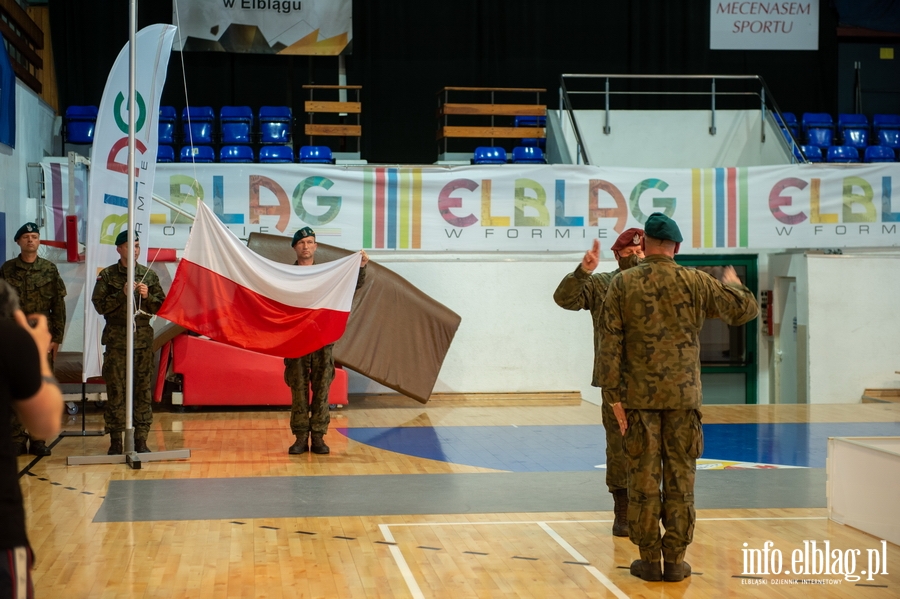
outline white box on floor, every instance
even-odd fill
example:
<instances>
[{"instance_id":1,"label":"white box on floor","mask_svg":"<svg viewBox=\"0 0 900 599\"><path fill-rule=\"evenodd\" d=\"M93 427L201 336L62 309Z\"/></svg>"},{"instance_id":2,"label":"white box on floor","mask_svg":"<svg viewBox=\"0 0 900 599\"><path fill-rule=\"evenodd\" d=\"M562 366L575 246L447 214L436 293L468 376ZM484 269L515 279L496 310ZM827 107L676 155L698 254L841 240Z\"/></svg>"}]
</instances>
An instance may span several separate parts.
<instances>
[{"instance_id":1,"label":"white box on floor","mask_svg":"<svg viewBox=\"0 0 900 599\"><path fill-rule=\"evenodd\" d=\"M895 544L900 544L900 460L900 437L846 437L842 438L829 438L826 463L827 475L826 492L829 518L839 523L848 525Z\"/></svg>"}]
</instances>

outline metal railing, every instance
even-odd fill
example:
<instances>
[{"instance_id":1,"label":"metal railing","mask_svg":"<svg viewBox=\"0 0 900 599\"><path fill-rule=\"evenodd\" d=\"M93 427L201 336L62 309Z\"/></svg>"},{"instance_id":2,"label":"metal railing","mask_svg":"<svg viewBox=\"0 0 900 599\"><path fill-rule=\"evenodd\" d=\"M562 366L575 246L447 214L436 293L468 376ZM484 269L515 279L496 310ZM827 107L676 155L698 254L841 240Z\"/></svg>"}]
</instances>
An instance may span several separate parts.
<instances>
[{"instance_id":1,"label":"metal railing","mask_svg":"<svg viewBox=\"0 0 900 599\"><path fill-rule=\"evenodd\" d=\"M709 96L710 121L709 134L716 135L716 98L736 96L757 97L760 111L761 133L760 143L766 142L766 111L774 112L776 122L782 129L787 139L792 160L807 161L799 150L800 146L787 125L773 95L762 77L757 75L641 75L619 74L563 74L560 79L559 104L558 115L560 126L563 122L563 112L568 113L569 121L576 138L576 163L590 164L582 135L575 118L571 96L603 96L605 117L603 131L608 136L612 130L610 123L610 101L612 96ZM673 91L669 90L649 91L611 90L610 80L657 80L670 82L679 81L709 81L709 91ZM717 91L716 85L717 81L749 81L758 83L758 89L746 91ZM602 80L604 90L571 90L566 82L574 79ZM772 105L769 110L767 104Z\"/></svg>"}]
</instances>

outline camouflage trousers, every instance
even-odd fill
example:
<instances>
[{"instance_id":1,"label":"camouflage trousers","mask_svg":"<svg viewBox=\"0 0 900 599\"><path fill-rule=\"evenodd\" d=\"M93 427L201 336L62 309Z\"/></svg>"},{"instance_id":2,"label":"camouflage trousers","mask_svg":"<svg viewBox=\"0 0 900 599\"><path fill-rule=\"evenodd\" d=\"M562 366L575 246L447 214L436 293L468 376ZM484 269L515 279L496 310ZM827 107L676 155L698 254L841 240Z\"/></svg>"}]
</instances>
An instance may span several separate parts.
<instances>
[{"instance_id":1,"label":"camouflage trousers","mask_svg":"<svg viewBox=\"0 0 900 599\"><path fill-rule=\"evenodd\" d=\"M104 416L107 431L111 434L117 434L125 431L126 369L127 363L124 349L114 347L105 349L102 375L106 384L107 400ZM133 422L135 439L147 439L153 418L152 409L152 383L154 360L152 347L134 347L133 400Z\"/></svg>"},{"instance_id":2,"label":"camouflage trousers","mask_svg":"<svg viewBox=\"0 0 900 599\"><path fill-rule=\"evenodd\" d=\"M333 343L312 353L296 359L285 359L284 381L291 389L292 399L290 424L292 433L296 436L302 436L311 432L315 435L323 435L327 433L330 417L328 402L329 391L335 372L332 354ZM312 401L310 402L310 386L312 391Z\"/></svg>"},{"instance_id":3,"label":"camouflage trousers","mask_svg":"<svg viewBox=\"0 0 900 599\"><path fill-rule=\"evenodd\" d=\"M623 438L616 417L610 404L603 402L601 408L602 421L606 436L606 482L608 489L611 493L617 490L627 489L627 471L626 460L623 445Z\"/></svg>"},{"instance_id":4,"label":"camouflage trousers","mask_svg":"<svg viewBox=\"0 0 900 599\"><path fill-rule=\"evenodd\" d=\"M20 444L29 441L37 441L38 439L32 437L27 433L25 428L19 419L15 411L11 410L10 426L11 434L11 439L14 444ZM54 360L51 352L47 357L49 366L52 372L54 369Z\"/></svg>"},{"instance_id":5,"label":"camouflage trousers","mask_svg":"<svg viewBox=\"0 0 900 599\"><path fill-rule=\"evenodd\" d=\"M665 562L682 563L688 545L692 542L695 518L694 491L696 460L703 452L703 437L700 410L626 410L628 426L624 440L624 445L628 468L628 511L629 535L632 542L639 546L641 559L648 561L659 561L661 552ZM666 533L660 537L660 519Z\"/></svg>"}]
</instances>

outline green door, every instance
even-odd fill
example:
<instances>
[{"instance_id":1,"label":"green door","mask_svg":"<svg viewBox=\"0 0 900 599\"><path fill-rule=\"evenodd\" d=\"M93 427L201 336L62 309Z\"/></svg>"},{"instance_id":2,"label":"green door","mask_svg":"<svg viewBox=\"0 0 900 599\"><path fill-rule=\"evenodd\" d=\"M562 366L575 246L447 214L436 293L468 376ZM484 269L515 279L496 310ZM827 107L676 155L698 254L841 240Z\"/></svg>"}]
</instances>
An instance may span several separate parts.
<instances>
[{"instance_id":1,"label":"green door","mask_svg":"<svg viewBox=\"0 0 900 599\"><path fill-rule=\"evenodd\" d=\"M704 404L757 404L757 366L758 356L757 345L759 320L755 319L744 325L735 327L729 326L719 319L708 319L700 333L701 347L701 378ZM676 262L702 270L718 278L723 266L732 265L740 279L754 294L758 295L757 259L756 255L697 255L685 256L677 255Z\"/></svg>"}]
</instances>

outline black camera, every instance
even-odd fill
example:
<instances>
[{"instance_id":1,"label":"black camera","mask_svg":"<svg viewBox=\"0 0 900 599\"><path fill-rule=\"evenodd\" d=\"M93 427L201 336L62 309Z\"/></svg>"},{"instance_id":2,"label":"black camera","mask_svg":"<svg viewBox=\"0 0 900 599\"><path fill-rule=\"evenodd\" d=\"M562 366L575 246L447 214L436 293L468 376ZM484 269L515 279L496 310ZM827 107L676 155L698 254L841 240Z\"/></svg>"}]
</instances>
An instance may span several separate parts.
<instances>
[{"instance_id":1,"label":"black camera","mask_svg":"<svg viewBox=\"0 0 900 599\"><path fill-rule=\"evenodd\" d=\"M13 319L15 313L19 308L19 302L18 295L15 289L4 280L0 280L0 317ZM36 323L31 325L36 326Z\"/></svg>"}]
</instances>

